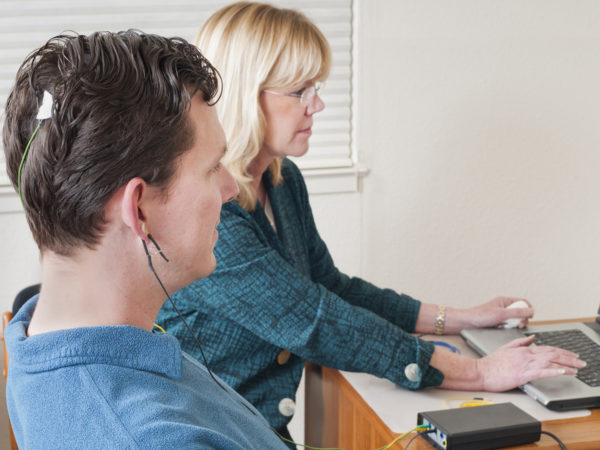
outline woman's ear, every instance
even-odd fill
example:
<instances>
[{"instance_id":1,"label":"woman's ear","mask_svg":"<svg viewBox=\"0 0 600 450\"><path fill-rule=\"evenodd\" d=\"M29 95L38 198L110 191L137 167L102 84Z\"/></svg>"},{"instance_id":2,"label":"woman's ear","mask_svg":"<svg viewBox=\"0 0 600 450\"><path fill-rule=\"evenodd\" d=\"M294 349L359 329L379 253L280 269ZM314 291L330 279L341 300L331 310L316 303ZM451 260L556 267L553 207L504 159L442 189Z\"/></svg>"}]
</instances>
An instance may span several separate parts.
<instances>
[{"instance_id":1,"label":"woman's ear","mask_svg":"<svg viewBox=\"0 0 600 450\"><path fill-rule=\"evenodd\" d=\"M122 199L121 208L122 220L139 238L145 241L147 240L147 232L145 228L146 215L144 213L143 203L144 197L148 191L147 183L140 178L133 178L125 185Z\"/></svg>"}]
</instances>

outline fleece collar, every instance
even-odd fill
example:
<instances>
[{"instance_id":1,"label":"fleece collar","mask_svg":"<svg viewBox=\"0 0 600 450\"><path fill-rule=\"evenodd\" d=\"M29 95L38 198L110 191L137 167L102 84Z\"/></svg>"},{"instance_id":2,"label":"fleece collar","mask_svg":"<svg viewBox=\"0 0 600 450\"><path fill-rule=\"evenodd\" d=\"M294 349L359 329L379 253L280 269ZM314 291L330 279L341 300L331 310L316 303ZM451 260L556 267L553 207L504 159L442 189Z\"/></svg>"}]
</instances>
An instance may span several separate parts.
<instances>
[{"instance_id":1,"label":"fleece collar","mask_svg":"<svg viewBox=\"0 0 600 450\"><path fill-rule=\"evenodd\" d=\"M69 366L88 364L105 364L158 373L173 378L180 378L182 370L182 353L179 343L175 337L163 334L156 334L136 327L124 325L77 328L57 331L27 337L26 332L38 300L37 294L23 306L11 321L5 332L5 338L11 365L15 365L26 372L31 373L53 370Z\"/></svg>"}]
</instances>

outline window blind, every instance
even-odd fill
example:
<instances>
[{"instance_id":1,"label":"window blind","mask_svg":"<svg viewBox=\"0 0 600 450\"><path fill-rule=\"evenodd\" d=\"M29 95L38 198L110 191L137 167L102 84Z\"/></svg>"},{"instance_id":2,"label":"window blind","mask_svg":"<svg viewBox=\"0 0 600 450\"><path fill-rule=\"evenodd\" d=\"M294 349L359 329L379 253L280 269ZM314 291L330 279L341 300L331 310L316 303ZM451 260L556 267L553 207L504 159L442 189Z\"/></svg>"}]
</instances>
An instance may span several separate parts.
<instances>
[{"instance_id":1,"label":"window blind","mask_svg":"<svg viewBox=\"0 0 600 450\"><path fill-rule=\"evenodd\" d=\"M19 66L29 53L45 43L48 39L65 31L74 31L83 35L102 30L117 31L133 28L165 36L179 36L193 42L200 26L210 14L231 1L168 0L109 0L100 2L96 0L19 0L15 1L1 0L0 5L0 106L4 120L4 106ZM273 0L272 4L283 7L299 9L314 21L328 39L332 50L333 62L331 74L320 94L326 104L326 109L315 117L310 149L307 155L297 161L304 168L320 168L343 167L351 165L351 94L352 0ZM0 154L0 186L9 184L5 169L3 148Z\"/></svg>"}]
</instances>

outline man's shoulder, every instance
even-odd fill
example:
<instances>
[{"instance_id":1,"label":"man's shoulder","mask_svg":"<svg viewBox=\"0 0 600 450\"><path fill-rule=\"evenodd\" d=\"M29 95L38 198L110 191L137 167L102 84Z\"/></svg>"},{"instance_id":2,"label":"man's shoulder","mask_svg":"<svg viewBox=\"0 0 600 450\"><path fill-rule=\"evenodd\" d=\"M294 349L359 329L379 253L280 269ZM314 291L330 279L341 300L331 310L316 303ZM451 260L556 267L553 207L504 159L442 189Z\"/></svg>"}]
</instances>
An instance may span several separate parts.
<instances>
[{"instance_id":1,"label":"man's shoulder","mask_svg":"<svg viewBox=\"0 0 600 450\"><path fill-rule=\"evenodd\" d=\"M59 448L142 448L150 447L179 448L210 448L231 449L254 448L276 448L278 443L259 414L253 415L235 400L236 393L230 393L216 385L203 365L184 356L180 377L170 377L163 373L118 365L97 363L77 364L32 374L13 368L7 391L7 400L16 435L25 447L45 447L46 443Z\"/></svg>"}]
</instances>

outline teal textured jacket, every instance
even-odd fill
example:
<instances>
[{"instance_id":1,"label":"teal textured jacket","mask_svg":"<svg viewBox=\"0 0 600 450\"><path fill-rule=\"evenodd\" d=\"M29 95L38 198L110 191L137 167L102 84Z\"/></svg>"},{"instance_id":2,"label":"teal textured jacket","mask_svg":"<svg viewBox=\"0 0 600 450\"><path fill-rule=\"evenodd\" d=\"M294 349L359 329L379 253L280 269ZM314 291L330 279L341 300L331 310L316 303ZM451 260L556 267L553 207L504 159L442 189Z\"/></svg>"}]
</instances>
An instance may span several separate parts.
<instances>
[{"instance_id":1,"label":"teal textured jacket","mask_svg":"<svg viewBox=\"0 0 600 450\"><path fill-rule=\"evenodd\" d=\"M348 371L365 372L386 378L406 388L415 389L442 384L443 374L429 365L434 348L432 344L412 336L420 306L419 301L389 289L381 289L359 278L346 276L337 269L315 226L304 181L299 170L291 161L284 159L282 169L283 181L274 188L268 170L263 177L274 215L277 232L273 230L260 204L250 214L234 202L226 203L222 209L218 241L215 248L217 268L210 277L196 281L173 295L173 299L200 340L210 368L256 407L277 430L287 425L293 413L293 402L306 360L325 366ZM184 350L199 358L201 352L167 301L156 320L179 339Z\"/></svg>"}]
</instances>

